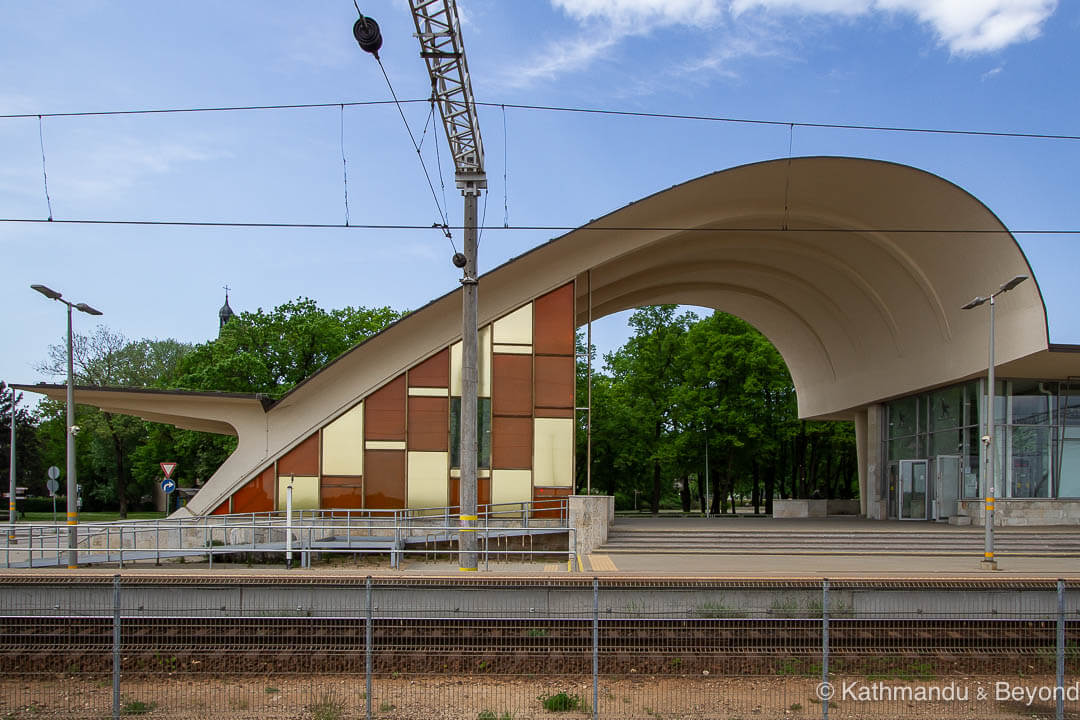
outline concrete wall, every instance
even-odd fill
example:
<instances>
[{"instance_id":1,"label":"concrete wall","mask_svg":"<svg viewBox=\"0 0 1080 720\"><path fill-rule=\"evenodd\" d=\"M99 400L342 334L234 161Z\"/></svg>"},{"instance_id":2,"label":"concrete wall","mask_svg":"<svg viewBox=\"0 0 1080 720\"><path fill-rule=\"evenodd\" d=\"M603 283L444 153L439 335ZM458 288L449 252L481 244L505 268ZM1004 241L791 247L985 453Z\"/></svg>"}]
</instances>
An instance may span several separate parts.
<instances>
[{"instance_id":1,"label":"concrete wall","mask_svg":"<svg viewBox=\"0 0 1080 720\"><path fill-rule=\"evenodd\" d=\"M610 525L614 519L614 496L588 496L574 495L569 497L569 524L576 532L577 552L579 556L591 553L596 548L606 542Z\"/></svg>"},{"instance_id":2,"label":"concrete wall","mask_svg":"<svg viewBox=\"0 0 1080 720\"><path fill-rule=\"evenodd\" d=\"M998 499L996 501L995 526L1033 526L1056 525L1080 525L1080 499ZM984 505L980 500L958 502L959 512L970 517L972 525L983 526Z\"/></svg>"}]
</instances>

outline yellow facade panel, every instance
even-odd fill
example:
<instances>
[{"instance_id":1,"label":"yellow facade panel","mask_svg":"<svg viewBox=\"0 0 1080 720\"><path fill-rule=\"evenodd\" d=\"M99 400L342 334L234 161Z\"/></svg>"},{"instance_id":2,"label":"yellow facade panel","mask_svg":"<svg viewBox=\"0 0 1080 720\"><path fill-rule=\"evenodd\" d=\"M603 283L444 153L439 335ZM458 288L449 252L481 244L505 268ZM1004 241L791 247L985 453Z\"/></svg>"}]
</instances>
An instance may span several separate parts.
<instances>
[{"instance_id":1,"label":"yellow facade panel","mask_svg":"<svg viewBox=\"0 0 1080 720\"><path fill-rule=\"evenodd\" d=\"M293 476L285 475L278 478L277 509L283 511L287 509L287 489L291 481L293 489L292 510L320 509L320 495L319 478L315 476Z\"/></svg>"},{"instance_id":2,"label":"yellow facade panel","mask_svg":"<svg viewBox=\"0 0 1080 720\"><path fill-rule=\"evenodd\" d=\"M494 342L498 344L516 344L531 345L533 324L532 303L530 303L494 322Z\"/></svg>"},{"instance_id":3,"label":"yellow facade panel","mask_svg":"<svg viewBox=\"0 0 1080 720\"><path fill-rule=\"evenodd\" d=\"M364 447L363 442L363 403L361 402L322 429L322 473L326 475L362 475Z\"/></svg>"},{"instance_id":4,"label":"yellow facade panel","mask_svg":"<svg viewBox=\"0 0 1080 720\"><path fill-rule=\"evenodd\" d=\"M536 485L543 487L569 487L573 486L574 435L573 420L569 418L534 418L534 468L536 476Z\"/></svg>"},{"instance_id":5,"label":"yellow facade panel","mask_svg":"<svg viewBox=\"0 0 1080 720\"><path fill-rule=\"evenodd\" d=\"M520 503L532 501L532 473L528 470L504 470L496 469L492 471L491 492L492 511L495 517L503 516L520 515L522 508Z\"/></svg>"},{"instance_id":6,"label":"yellow facade panel","mask_svg":"<svg viewBox=\"0 0 1080 720\"><path fill-rule=\"evenodd\" d=\"M408 453L407 498L407 508L440 508L448 505L449 486L448 475L449 456L447 452L423 452L416 451Z\"/></svg>"},{"instance_id":7,"label":"yellow facade panel","mask_svg":"<svg viewBox=\"0 0 1080 720\"><path fill-rule=\"evenodd\" d=\"M478 397L491 397L491 369L492 329L490 324L479 329L478 348ZM450 395L459 398L462 394L461 378L462 362L462 343L458 342L451 345L450 352L451 358L450 381Z\"/></svg>"}]
</instances>

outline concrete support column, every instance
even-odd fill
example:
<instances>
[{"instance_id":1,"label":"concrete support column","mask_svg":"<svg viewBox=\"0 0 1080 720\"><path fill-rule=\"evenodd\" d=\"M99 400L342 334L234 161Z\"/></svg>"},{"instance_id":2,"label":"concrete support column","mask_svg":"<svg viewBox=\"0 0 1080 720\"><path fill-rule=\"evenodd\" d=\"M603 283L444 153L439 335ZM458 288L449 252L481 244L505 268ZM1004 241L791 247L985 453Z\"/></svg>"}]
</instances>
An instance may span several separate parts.
<instances>
[{"instance_id":1,"label":"concrete support column","mask_svg":"<svg viewBox=\"0 0 1080 720\"><path fill-rule=\"evenodd\" d=\"M867 452L867 410L858 410L855 414L854 424L855 428L857 458L859 491L860 515L867 518L868 506L868 493L871 485L868 481Z\"/></svg>"},{"instance_id":2,"label":"concrete support column","mask_svg":"<svg viewBox=\"0 0 1080 720\"><path fill-rule=\"evenodd\" d=\"M866 420L864 444L865 454L860 466L860 490L863 490L863 476L865 471L865 482L866 496L865 513L867 518L885 520L888 516L888 499L882 493L885 464L882 454L882 441L885 418L885 407L879 404L866 407Z\"/></svg>"},{"instance_id":3,"label":"concrete support column","mask_svg":"<svg viewBox=\"0 0 1080 720\"><path fill-rule=\"evenodd\" d=\"M577 542L577 552L579 556L587 555L606 542L610 525L614 518L614 496L589 496L573 495L568 498L569 526L575 529Z\"/></svg>"}]
</instances>

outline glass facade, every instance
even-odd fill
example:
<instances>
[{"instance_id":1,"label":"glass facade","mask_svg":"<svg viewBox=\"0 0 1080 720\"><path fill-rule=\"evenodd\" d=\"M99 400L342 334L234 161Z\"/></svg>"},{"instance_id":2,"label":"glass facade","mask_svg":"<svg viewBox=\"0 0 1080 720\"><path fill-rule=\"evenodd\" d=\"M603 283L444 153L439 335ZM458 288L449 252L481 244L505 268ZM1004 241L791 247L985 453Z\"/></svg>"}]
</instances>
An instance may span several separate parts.
<instances>
[{"instance_id":1,"label":"glass facade","mask_svg":"<svg viewBox=\"0 0 1080 720\"><path fill-rule=\"evenodd\" d=\"M998 496L1006 498L1080 498L1080 382L1004 379L997 382L994 406L995 412L997 460L996 465ZM985 461L983 416L985 380L977 380L895 400L887 404L884 455L888 460L882 478L891 516L904 511L896 491L910 472L911 460L949 468L949 483L955 474L948 462L959 460L959 487L954 490L958 499L975 499L983 496L979 482L980 466ZM950 487L943 493L940 488L935 495L953 497L954 489Z\"/></svg>"}]
</instances>

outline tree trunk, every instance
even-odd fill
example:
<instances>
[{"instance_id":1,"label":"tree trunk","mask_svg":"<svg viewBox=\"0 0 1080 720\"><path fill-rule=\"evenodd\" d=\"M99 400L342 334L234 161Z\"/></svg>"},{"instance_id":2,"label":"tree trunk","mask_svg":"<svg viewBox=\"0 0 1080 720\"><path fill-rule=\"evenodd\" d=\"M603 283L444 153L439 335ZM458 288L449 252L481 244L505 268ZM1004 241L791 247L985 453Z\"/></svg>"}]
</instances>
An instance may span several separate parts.
<instances>
[{"instance_id":1,"label":"tree trunk","mask_svg":"<svg viewBox=\"0 0 1080 720\"><path fill-rule=\"evenodd\" d=\"M697 486L700 511L702 515L705 515L707 510L706 505L705 480L703 475L699 475L697 479Z\"/></svg>"},{"instance_id":2,"label":"tree trunk","mask_svg":"<svg viewBox=\"0 0 1080 720\"><path fill-rule=\"evenodd\" d=\"M653 482L651 504L651 511L653 515L658 515L660 507L661 488L661 468L659 458L653 460ZM660 422L655 423L654 440L654 449L658 452L662 428Z\"/></svg>"},{"instance_id":3,"label":"tree trunk","mask_svg":"<svg viewBox=\"0 0 1080 720\"><path fill-rule=\"evenodd\" d=\"M115 488L119 505L119 515L121 519L126 519L128 510L127 487L127 479L125 474L123 444L121 439L113 424L113 415L109 413L103 413L112 440L115 456L116 471Z\"/></svg>"},{"instance_id":4,"label":"tree trunk","mask_svg":"<svg viewBox=\"0 0 1080 720\"><path fill-rule=\"evenodd\" d=\"M760 514L760 502L761 498L760 493L760 479L759 466L756 458L752 463L752 490L751 497L755 515Z\"/></svg>"},{"instance_id":5,"label":"tree trunk","mask_svg":"<svg viewBox=\"0 0 1080 720\"><path fill-rule=\"evenodd\" d=\"M777 474L777 464L774 458L774 460L767 469L764 480L764 513L771 515L773 511L773 499Z\"/></svg>"},{"instance_id":6,"label":"tree trunk","mask_svg":"<svg viewBox=\"0 0 1080 720\"><path fill-rule=\"evenodd\" d=\"M689 480L688 476L681 479L682 485L680 492L682 511L688 514L691 510L692 499Z\"/></svg>"},{"instance_id":7,"label":"tree trunk","mask_svg":"<svg viewBox=\"0 0 1080 720\"><path fill-rule=\"evenodd\" d=\"M734 472L735 450L731 448L728 455L728 461L726 473L726 486L731 505L731 512L734 516L736 512L734 486L735 483Z\"/></svg>"}]
</instances>

